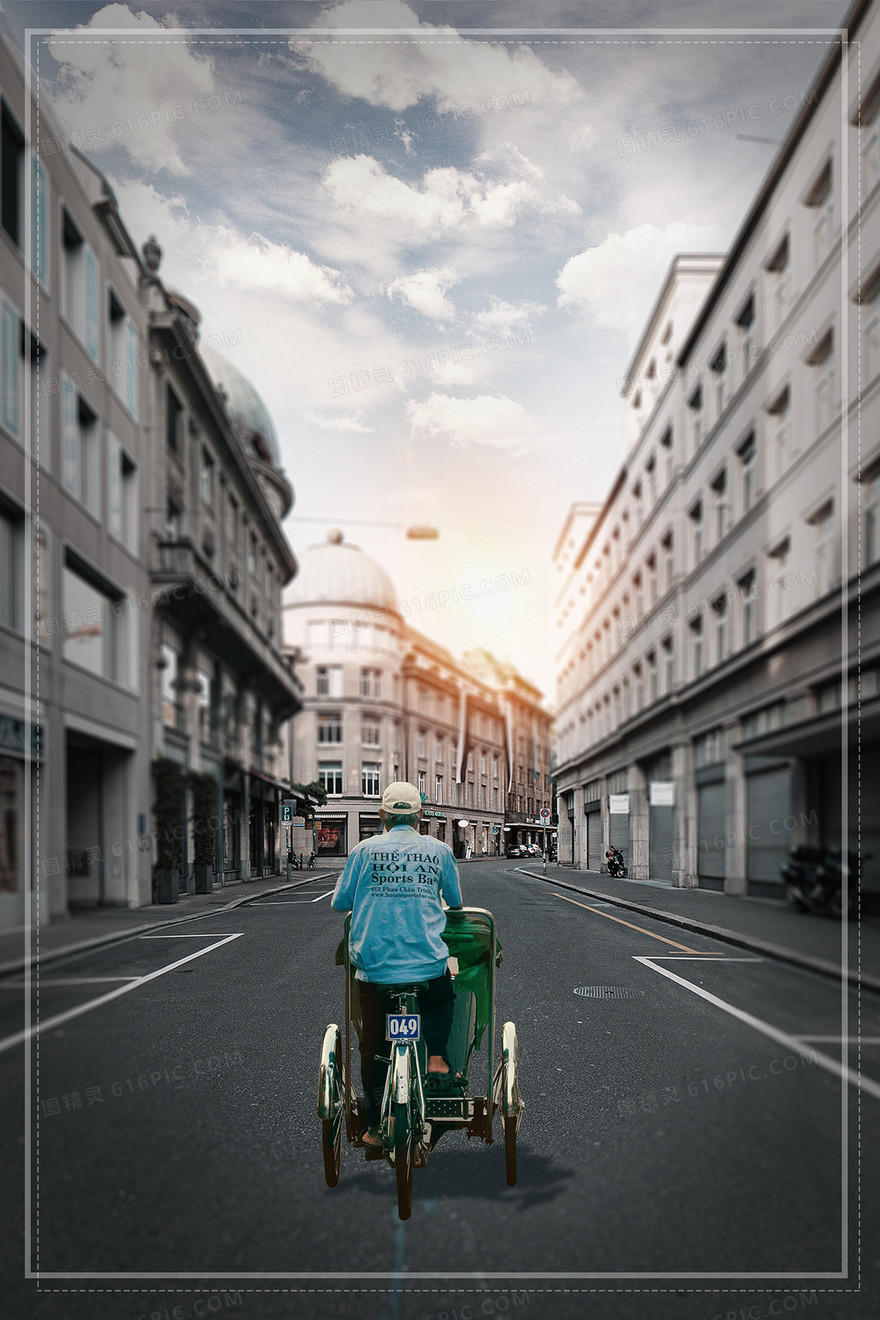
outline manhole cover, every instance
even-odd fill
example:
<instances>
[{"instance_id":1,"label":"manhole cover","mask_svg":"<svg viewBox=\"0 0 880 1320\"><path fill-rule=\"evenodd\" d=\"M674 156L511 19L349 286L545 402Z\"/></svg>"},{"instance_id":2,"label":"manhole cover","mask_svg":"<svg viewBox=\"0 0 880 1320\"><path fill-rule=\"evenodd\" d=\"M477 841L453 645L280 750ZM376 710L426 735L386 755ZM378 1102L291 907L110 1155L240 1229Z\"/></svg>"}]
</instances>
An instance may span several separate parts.
<instances>
[{"instance_id":1,"label":"manhole cover","mask_svg":"<svg viewBox=\"0 0 880 1320\"><path fill-rule=\"evenodd\" d=\"M644 991L628 987L614 986L584 986L575 988L574 993L586 997L601 999L624 999L644 996Z\"/></svg>"}]
</instances>

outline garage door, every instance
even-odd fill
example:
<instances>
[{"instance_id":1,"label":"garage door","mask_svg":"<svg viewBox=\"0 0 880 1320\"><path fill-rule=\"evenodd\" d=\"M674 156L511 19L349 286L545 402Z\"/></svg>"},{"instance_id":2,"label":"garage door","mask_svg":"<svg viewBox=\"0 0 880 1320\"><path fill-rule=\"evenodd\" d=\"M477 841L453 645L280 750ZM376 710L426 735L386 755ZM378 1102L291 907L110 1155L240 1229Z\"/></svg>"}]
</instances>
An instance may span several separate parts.
<instances>
[{"instance_id":1,"label":"garage door","mask_svg":"<svg viewBox=\"0 0 880 1320\"><path fill-rule=\"evenodd\" d=\"M660 806L650 805L649 810L649 878L662 881L671 884L672 880L674 813L676 807L664 805Z\"/></svg>"},{"instance_id":2,"label":"garage door","mask_svg":"<svg viewBox=\"0 0 880 1320\"><path fill-rule=\"evenodd\" d=\"M780 867L786 857L790 841L783 822L790 816L791 798L790 771L786 766L750 774L748 778L748 823L747 872L749 892L767 892L768 885L781 886Z\"/></svg>"},{"instance_id":3,"label":"garage door","mask_svg":"<svg viewBox=\"0 0 880 1320\"><path fill-rule=\"evenodd\" d=\"M699 786L697 790L698 824L698 875L701 883L708 881L707 887L722 888L726 872L726 855L724 845L726 797L726 786L724 781Z\"/></svg>"},{"instance_id":4,"label":"garage door","mask_svg":"<svg viewBox=\"0 0 880 1320\"><path fill-rule=\"evenodd\" d=\"M603 851L602 846L602 813L600 809L587 814L587 870L598 871L601 865Z\"/></svg>"}]
</instances>

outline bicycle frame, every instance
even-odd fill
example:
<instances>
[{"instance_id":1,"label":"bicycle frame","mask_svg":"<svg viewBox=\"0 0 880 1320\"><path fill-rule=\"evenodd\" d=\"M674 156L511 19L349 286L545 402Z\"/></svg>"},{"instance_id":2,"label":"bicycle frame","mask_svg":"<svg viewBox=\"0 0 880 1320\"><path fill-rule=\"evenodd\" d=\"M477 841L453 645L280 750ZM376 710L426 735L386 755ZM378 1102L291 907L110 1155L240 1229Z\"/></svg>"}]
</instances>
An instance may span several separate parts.
<instances>
[{"instance_id":1,"label":"bicycle frame","mask_svg":"<svg viewBox=\"0 0 880 1320\"><path fill-rule=\"evenodd\" d=\"M381 1108L381 1129L385 1146L391 1153L393 1163L392 1114L395 1103L408 1105L410 1119L410 1132L414 1135L413 1148L414 1164L424 1165L427 1153L425 1138L426 1132L425 1101L417 1045L413 1040L391 1041L391 1057L386 1079ZM395 1012L403 1014L419 1013L418 999L414 993L403 992L393 997L397 1000Z\"/></svg>"}]
</instances>

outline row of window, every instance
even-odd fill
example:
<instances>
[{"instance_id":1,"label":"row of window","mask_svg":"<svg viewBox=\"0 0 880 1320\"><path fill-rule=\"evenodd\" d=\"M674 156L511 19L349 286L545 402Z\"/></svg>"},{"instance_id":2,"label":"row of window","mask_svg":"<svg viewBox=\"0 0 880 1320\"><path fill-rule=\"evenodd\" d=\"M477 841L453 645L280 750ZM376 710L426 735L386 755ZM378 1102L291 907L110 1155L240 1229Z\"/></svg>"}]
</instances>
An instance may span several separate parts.
<instances>
[{"instance_id":1,"label":"row of window","mask_svg":"<svg viewBox=\"0 0 880 1320\"><path fill-rule=\"evenodd\" d=\"M450 786L454 789L455 802L448 805L477 807L499 811L499 790L497 786L490 789L484 785L476 785L469 781L465 783L454 783L450 780ZM329 796L341 796L345 790L342 761L319 761L317 778ZM361 796L381 797L381 763L361 762ZM434 792L433 803L437 805L446 804L445 788L446 782L443 775L435 775L433 782ZM419 771L415 782L419 791L427 795L427 774ZM399 767L395 766L392 771L395 779L399 777Z\"/></svg>"}]
</instances>

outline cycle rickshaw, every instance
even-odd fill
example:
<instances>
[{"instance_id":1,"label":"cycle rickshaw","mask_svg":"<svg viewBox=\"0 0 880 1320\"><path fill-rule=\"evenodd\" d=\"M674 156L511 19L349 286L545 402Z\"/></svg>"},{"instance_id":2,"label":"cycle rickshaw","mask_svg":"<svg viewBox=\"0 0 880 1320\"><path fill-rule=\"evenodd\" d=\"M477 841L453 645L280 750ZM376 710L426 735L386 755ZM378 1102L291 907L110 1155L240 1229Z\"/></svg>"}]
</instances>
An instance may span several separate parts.
<instances>
[{"instance_id":1,"label":"cycle rickshaw","mask_svg":"<svg viewBox=\"0 0 880 1320\"><path fill-rule=\"evenodd\" d=\"M426 1096L423 1085L426 1063L417 998L413 987L400 986L392 996L396 1010L387 1019L390 1061L385 1083L380 1122L381 1149L366 1149L361 1138L365 1125L363 1100L357 1096L351 1081L351 1026L358 1021L358 984L349 957L350 913L346 919L341 949L345 972L345 1018L343 1032L335 1022L325 1029L320 1066L318 1113L321 1119L324 1171L327 1184L335 1187L340 1173L343 1126L347 1143L364 1148L368 1158L384 1158L396 1171L399 1218L408 1219L411 1213L413 1167L424 1167L429 1153L445 1131L461 1129L491 1145L495 1113L499 1114L504 1141L507 1185L515 1185L517 1173L517 1134L524 1106L518 1086L516 1028L511 1021L503 1025L500 1057L495 1060L495 972L500 956L492 914L485 909L468 907L447 912L447 923L443 938L458 966L453 975L455 1004L447 1054L451 1076L459 1072L464 1080L456 1094Z\"/></svg>"}]
</instances>

